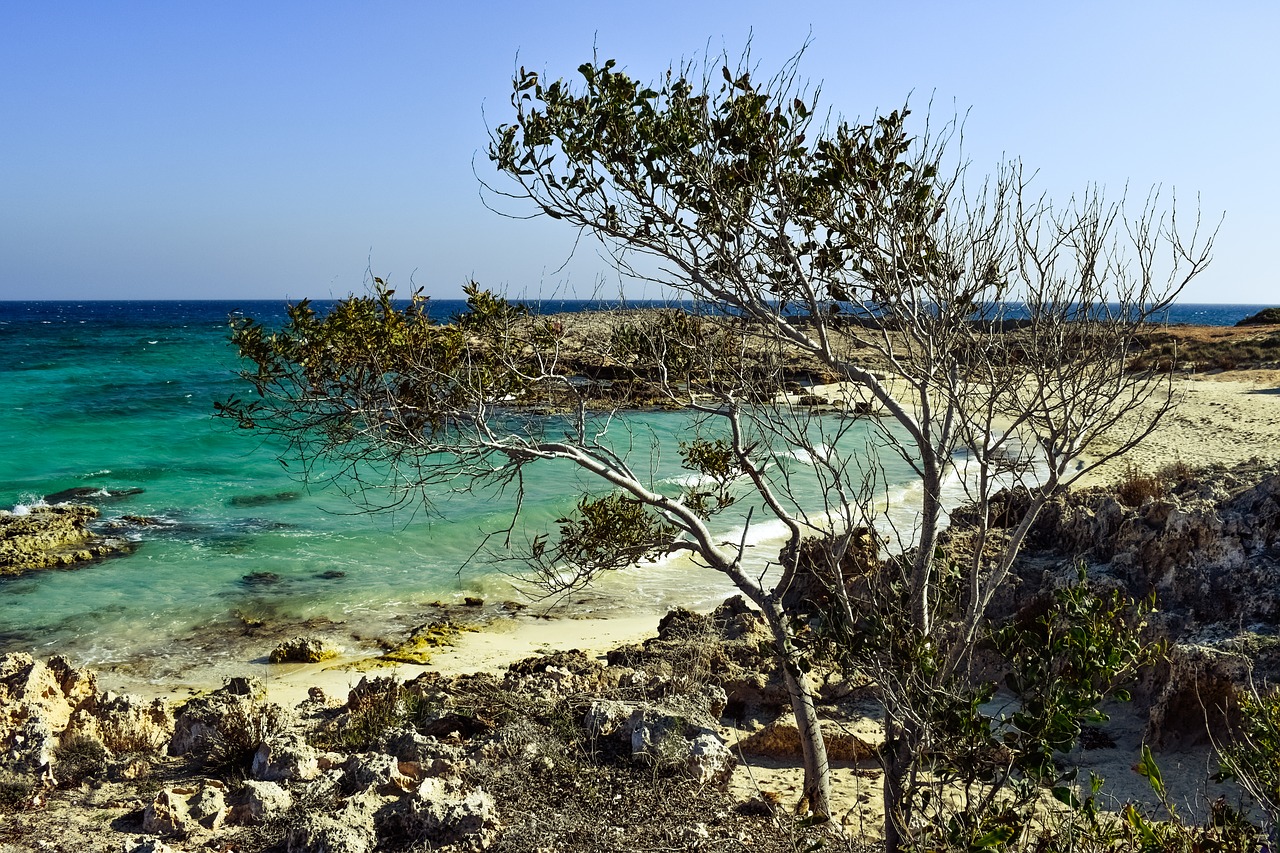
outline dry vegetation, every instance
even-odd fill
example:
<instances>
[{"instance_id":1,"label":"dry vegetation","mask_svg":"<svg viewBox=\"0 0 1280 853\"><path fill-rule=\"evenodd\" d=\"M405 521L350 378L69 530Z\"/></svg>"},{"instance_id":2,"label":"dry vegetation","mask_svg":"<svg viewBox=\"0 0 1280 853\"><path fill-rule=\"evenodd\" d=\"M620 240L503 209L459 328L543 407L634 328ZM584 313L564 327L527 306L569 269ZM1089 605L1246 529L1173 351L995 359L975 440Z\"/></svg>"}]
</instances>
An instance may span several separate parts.
<instances>
[{"instance_id":1,"label":"dry vegetation","mask_svg":"<svg viewBox=\"0 0 1280 853\"><path fill-rule=\"evenodd\" d=\"M1231 327L1175 325L1150 332L1145 337L1146 349L1135 357L1132 366L1136 369L1167 369L1172 364L1185 371L1205 372L1245 369L1274 369L1280 366L1280 325L1257 325Z\"/></svg>"}]
</instances>

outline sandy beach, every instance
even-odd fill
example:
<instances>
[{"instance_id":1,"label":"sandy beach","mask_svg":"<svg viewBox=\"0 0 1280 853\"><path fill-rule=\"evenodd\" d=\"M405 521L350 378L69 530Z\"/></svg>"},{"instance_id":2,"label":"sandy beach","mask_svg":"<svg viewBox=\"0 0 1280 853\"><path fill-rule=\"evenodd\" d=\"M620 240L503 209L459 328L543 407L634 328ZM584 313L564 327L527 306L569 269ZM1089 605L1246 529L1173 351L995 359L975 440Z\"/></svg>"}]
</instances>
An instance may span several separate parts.
<instances>
[{"instance_id":1,"label":"sandy beach","mask_svg":"<svg viewBox=\"0 0 1280 853\"><path fill-rule=\"evenodd\" d=\"M1157 430L1129 453L1090 473L1079 485L1103 484L1115 479L1129 463L1145 471L1154 472L1167 465L1181 463L1194 467L1242 462L1255 457L1274 459L1280 455L1280 370L1250 370L1246 371L1227 371L1181 378L1175 381L1176 404L1162 420Z\"/></svg>"},{"instance_id":2,"label":"sandy beach","mask_svg":"<svg viewBox=\"0 0 1280 853\"><path fill-rule=\"evenodd\" d=\"M637 642L655 634L662 607L605 618L576 618L572 603L556 609L483 618L477 631L459 632L454 645L441 649L427 666L382 663L366 650L353 649L336 659L316 664L268 664L259 656L270 650L241 641L243 657L232 656L205 671L195 670L177 682L138 677L126 669L101 671L104 687L176 700L219 685L230 674L250 674L261 677L272 700L287 704L299 702L314 685L331 695L342 695L368 672L410 679L431 668L447 675L501 670L511 663L537 653L575 648L597 656L619 645ZM1176 379L1177 404L1163 419L1158 429L1130 453L1086 474L1075 487L1105 484L1118 478L1129 464L1149 473L1176 462L1194 467L1244 461L1253 457L1274 458L1280 454L1280 370L1251 370Z\"/></svg>"}]
</instances>

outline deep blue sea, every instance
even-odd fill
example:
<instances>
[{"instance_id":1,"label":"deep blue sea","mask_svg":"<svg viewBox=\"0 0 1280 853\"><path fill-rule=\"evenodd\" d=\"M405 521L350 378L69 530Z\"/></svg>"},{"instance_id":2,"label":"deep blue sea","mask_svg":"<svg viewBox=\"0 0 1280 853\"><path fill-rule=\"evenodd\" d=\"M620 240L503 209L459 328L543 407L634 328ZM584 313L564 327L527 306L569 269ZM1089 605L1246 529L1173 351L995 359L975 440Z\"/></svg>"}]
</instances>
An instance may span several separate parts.
<instances>
[{"instance_id":1,"label":"deep blue sea","mask_svg":"<svg viewBox=\"0 0 1280 853\"><path fill-rule=\"evenodd\" d=\"M376 635L438 599L453 601L476 594L491 602L520 596L507 574L471 557L485 532L499 527L511 504L490 494L445 501L440 519L421 513L357 514L339 493L307 491L258 439L213 416L213 402L240 393L236 356L228 342L228 315L242 313L270 323L283 318L283 302L166 302L0 302L0 507L21 510L67 488L140 492L119 498L96 497L105 520L127 514L157 518L163 526L138 532L137 552L75 570L39 572L0 582L0 651L62 652L94 665L125 665L143 658L169 661L166 678L196 657L243 656L241 646L221 648L217 633L260 621L340 625L346 634ZM721 577L675 559L620 573L575 608L579 611L711 603L730 591ZM627 414L624 427L637 446L667 448L652 464L655 485L675 488L686 474L673 464L675 443L690 428L687 414L652 412ZM590 484L565 468L550 467L531 485L525 520L530 536L554 522ZM1228 326L1263 306L1189 305L1174 308L1169 321ZM583 310L592 302L555 302L542 305L543 312ZM465 303L445 300L431 306L442 320L461 310ZM752 531L767 555L768 526ZM909 488L903 471L885 475Z\"/></svg>"}]
</instances>

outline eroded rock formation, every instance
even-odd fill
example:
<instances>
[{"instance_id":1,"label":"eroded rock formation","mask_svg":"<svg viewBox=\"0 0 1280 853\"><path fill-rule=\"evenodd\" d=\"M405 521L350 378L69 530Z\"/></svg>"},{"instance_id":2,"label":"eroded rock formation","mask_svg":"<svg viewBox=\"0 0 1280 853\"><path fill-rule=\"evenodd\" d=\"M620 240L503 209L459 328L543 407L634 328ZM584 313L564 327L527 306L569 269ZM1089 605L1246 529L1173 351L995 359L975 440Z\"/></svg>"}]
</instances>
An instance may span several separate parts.
<instances>
[{"instance_id":1,"label":"eroded rock formation","mask_svg":"<svg viewBox=\"0 0 1280 853\"><path fill-rule=\"evenodd\" d=\"M98 517L98 510L91 506L72 504L57 504L50 506L36 506L20 514L0 510L0 576L17 574L32 570L73 566L132 550L127 539L102 537L88 528L88 523Z\"/></svg>"}]
</instances>

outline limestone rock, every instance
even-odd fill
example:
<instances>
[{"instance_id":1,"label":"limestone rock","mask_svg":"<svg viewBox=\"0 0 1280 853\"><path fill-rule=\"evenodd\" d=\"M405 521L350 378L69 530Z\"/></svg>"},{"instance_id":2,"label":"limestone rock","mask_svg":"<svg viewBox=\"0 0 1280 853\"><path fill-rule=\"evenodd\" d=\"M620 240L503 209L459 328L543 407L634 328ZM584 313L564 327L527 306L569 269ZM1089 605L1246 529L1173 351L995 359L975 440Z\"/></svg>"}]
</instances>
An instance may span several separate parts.
<instances>
[{"instance_id":1,"label":"limestone rock","mask_svg":"<svg viewBox=\"0 0 1280 853\"><path fill-rule=\"evenodd\" d=\"M261 781L286 781L314 779L319 774L318 751L307 743L303 736L297 734L269 736L262 742L253 758L251 770L252 777Z\"/></svg>"},{"instance_id":2,"label":"limestone rock","mask_svg":"<svg viewBox=\"0 0 1280 853\"><path fill-rule=\"evenodd\" d=\"M113 755L136 754L154 754L164 749L173 736L174 720L165 703L160 698L148 702L136 696L108 692L99 696L95 708L81 708L74 713L63 736L79 735L97 740Z\"/></svg>"},{"instance_id":3,"label":"limestone rock","mask_svg":"<svg viewBox=\"0 0 1280 853\"><path fill-rule=\"evenodd\" d=\"M402 762L390 755L379 753L365 753L350 756L344 766L343 773L339 783L343 790L350 794L372 790L382 795L396 795L413 790L417 787L422 767L415 762Z\"/></svg>"},{"instance_id":4,"label":"limestone rock","mask_svg":"<svg viewBox=\"0 0 1280 853\"><path fill-rule=\"evenodd\" d=\"M212 739L227 736L237 740L252 736L260 741L269 735L283 732L297 724L296 719L286 710L275 704L256 701L252 684L238 684L245 679L234 679L226 687L207 695L194 698L178 708L168 749L170 755L178 756L204 752Z\"/></svg>"},{"instance_id":5,"label":"limestone rock","mask_svg":"<svg viewBox=\"0 0 1280 853\"><path fill-rule=\"evenodd\" d=\"M385 751L403 764L415 764L423 776L457 775L466 756L466 750L461 746L443 742L434 737L426 736L411 729L397 729L388 734L385 746Z\"/></svg>"},{"instance_id":6,"label":"limestone rock","mask_svg":"<svg viewBox=\"0 0 1280 853\"><path fill-rule=\"evenodd\" d=\"M484 850L494 841L501 826L496 806L492 798L480 788L467 789L458 781L433 778L424 780L413 793L399 801L394 808L387 811L382 821L388 830L426 839L434 846L450 846L459 850Z\"/></svg>"},{"instance_id":7,"label":"limestone rock","mask_svg":"<svg viewBox=\"0 0 1280 853\"><path fill-rule=\"evenodd\" d=\"M293 804L292 796L287 789L274 782L246 780L240 789L229 800L229 811L227 817L229 823L244 825L257 825L281 817L289 811Z\"/></svg>"},{"instance_id":8,"label":"limestone rock","mask_svg":"<svg viewBox=\"0 0 1280 853\"><path fill-rule=\"evenodd\" d=\"M690 776L700 784L710 784L721 785L726 784L737 762L735 757L725 741L718 735L708 730L704 730L692 737L686 764L686 769Z\"/></svg>"},{"instance_id":9,"label":"limestone rock","mask_svg":"<svg viewBox=\"0 0 1280 853\"><path fill-rule=\"evenodd\" d=\"M674 769L678 768L700 783L726 784L736 761L722 738L710 728L692 723L688 717L655 707L642 707L634 710L626 728L630 743L633 760Z\"/></svg>"},{"instance_id":10,"label":"limestone rock","mask_svg":"<svg viewBox=\"0 0 1280 853\"><path fill-rule=\"evenodd\" d=\"M1223 733L1235 722L1238 708L1236 689L1249 684L1251 662L1243 655L1207 646L1179 643L1170 647L1167 660L1144 675L1138 694L1149 703L1147 728L1144 739L1157 749L1175 749L1210 743L1210 732Z\"/></svg>"},{"instance_id":11,"label":"limestone rock","mask_svg":"<svg viewBox=\"0 0 1280 853\"><path fill-rule=\"evenodd\" d=\"M738 747L746 754L778 758L795 759L802 755L801 738L794 714L788 714L776 720L739 742ZM823 731L829 760L855 762L875 758L879 748L869 739L853 734L833 730L829 724Z\"/></svg>"},{"instance_id":12,"label":"limestone rock","mask_svg":"<svg viewBox=\"0 0 1280 853\"><path fill-rule=\"evenodd\" d=\"M199 787L172 787L161 790L150 804L144 809L142 825L145 832L167 836L185 836L202 829L218 829L221 825L225 808L224 790L207 783Z\"/></svg>"},{"instance_id":13,"label":"limestone rock","mask_svg":"<svg viewBox=\"0 0 1280 853\"><path fill-rule=\"evenodd\" d=\"M86 523L98 517L98 510L87 505L57 504L52 506L37 506L22 514L0 511L0 576L38 569L71 566L131 550L131 544L124 539L102 537L89 530Z\"/></svg>"},{"instance_id":14,"label":"limestone rock","mask_svg":"<svg viewBox=\"0 0 1280 853\"><path fill-rule=\"evenodd\" d=\"M369 853L374 849L375 837L371 827L349 824L342 820L322 813L313 813L305 816L301 824L290 829L287 836L286 853Z\"/></svg>"},{"instance_id":15,"label":"limestone rock","mask_svg":"<svg viewBox=\"0 0 1280 853\"><path fill-rule=\"evenodd\" d=\"M91 713L96 706L96 677L92 671L75 669L63 657L53 657L47 662L36 661L29 654L15 653L0 656L0 751L14 767L37 770L51 766L58 736L65 731L73 716L79 712Z\"/></svg>"},{"instance_id":16,"label":"limestone rock","mask_svg":"<svg viewBox=\"0 0 1280 853\"><path fill-rule=\"evenodd\" d=\"M337 657L339 651L319 638L296 637L280 643L271 653L269 659L271 663L317 663Z\"/></svg>"},{"instance_id":17,"label":"limestone rock","mask_svg":"<svg viewBox=\"0 0 1280 853\"><path fill-rule=\"evenodd\" d=\"M620 730L630 718L633 710L632 706L620 701L604 699L593 699L584 715L583 726L592 737L609 736Z\"/></svg>"}]
</instances>

